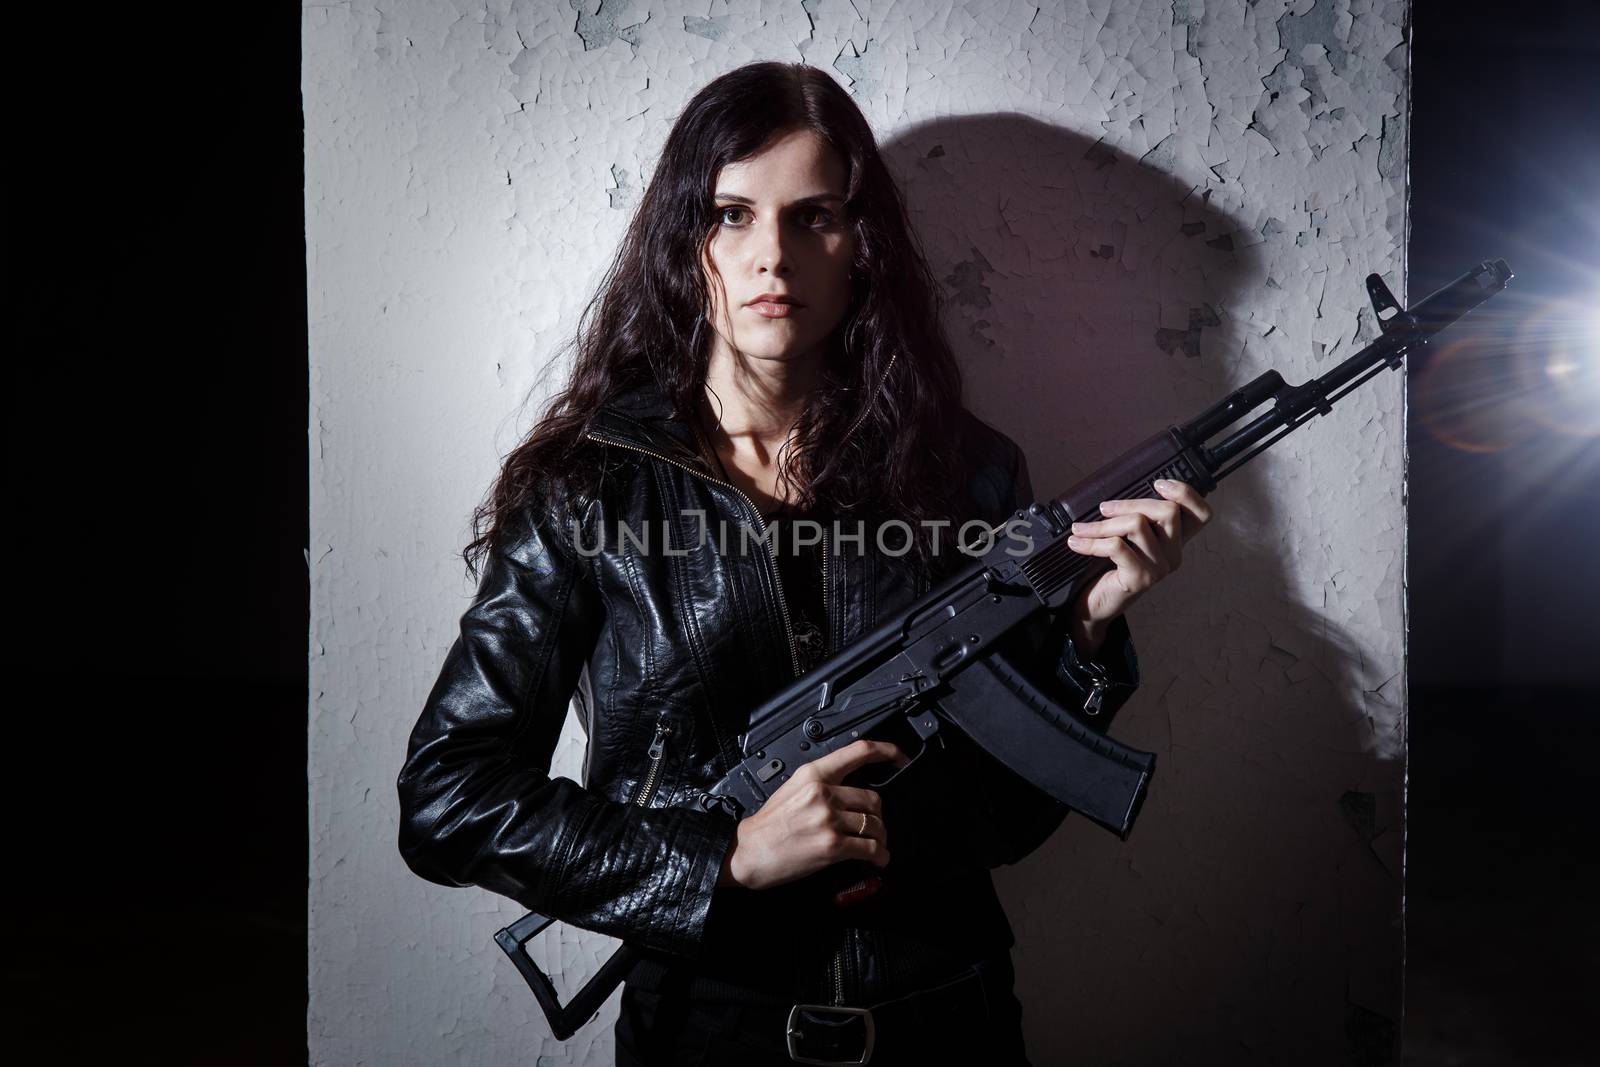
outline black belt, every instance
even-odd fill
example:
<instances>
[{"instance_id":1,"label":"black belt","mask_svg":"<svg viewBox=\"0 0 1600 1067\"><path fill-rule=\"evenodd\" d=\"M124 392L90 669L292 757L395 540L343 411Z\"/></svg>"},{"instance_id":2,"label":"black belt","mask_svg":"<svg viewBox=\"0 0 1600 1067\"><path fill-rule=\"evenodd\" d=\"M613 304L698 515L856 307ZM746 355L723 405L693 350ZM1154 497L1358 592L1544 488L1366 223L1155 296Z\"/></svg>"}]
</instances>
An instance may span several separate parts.
<instances>
[{"instance_id":1,"label":"black belt","mask_svg":"<svg viewBox=\"0 0 1600 1067\"><path fill-rule=\"evenodd\" d=\"M835 1066L868 1064L875 1046L881 1043L888 1049L909 1048L914 1038L924 1040L929 1032L937 1033L941 1021L960 1011L971 1011L975 997L987 1013L981 965L975 965L962 974L942 984L864 1007L806 1004L793 1004L786 1022L786 1037L789 1056L795 1063Z\"/></svg>"}]
</instances>

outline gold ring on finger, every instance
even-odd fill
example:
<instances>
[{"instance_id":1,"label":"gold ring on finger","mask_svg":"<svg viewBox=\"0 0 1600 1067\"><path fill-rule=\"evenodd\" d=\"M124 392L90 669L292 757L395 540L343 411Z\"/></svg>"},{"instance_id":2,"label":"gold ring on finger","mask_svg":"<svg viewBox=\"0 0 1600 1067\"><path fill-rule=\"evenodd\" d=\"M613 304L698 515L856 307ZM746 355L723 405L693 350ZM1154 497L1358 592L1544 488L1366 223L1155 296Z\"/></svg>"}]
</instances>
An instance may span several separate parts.
<instances>
[{"instance_id":1,"label":"gold ring on finger","mask_svg":"<svg viewBox=\"0 0 1600 1067\"><path fill-rule=\"evenodd\" d=\"M861 826L857 833L857 836L866 836L866 831L869 817L867 812L861 812Z\"/></svg>"}]
</instances>

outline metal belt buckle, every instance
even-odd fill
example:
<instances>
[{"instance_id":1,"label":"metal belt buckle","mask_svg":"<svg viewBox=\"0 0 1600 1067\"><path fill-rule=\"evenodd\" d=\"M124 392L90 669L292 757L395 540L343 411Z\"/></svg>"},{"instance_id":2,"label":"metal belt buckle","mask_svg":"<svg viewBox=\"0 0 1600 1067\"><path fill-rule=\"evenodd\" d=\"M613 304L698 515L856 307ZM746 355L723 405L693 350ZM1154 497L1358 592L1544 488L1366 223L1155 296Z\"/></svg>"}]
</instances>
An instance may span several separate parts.
<instances>
[{"instance_id":1,"label":"metal belt buckle","mask_svg":"<svg viewBox=\"0 0 1600 1067\"><path fill-rule=\"evenodd\" d=\"M816 1004L794 1004L789 1014L786 1030L788 1052L793 1062L831 1067L858 1067L869 1062L874 1046L875 1027L870 1009ZM819 1058L802 1054L801 1043L812 1037L822 1037L822 1047L807 1050L817 1052L842 1052L861 1047L859 1058ZM802 1030L802 1012L816 1016L835 1016L833 1020L814 1017L805 1021L810 1031ZM841 1038L858 1038L841 1047Z\"/></svg>"}]
</instances>

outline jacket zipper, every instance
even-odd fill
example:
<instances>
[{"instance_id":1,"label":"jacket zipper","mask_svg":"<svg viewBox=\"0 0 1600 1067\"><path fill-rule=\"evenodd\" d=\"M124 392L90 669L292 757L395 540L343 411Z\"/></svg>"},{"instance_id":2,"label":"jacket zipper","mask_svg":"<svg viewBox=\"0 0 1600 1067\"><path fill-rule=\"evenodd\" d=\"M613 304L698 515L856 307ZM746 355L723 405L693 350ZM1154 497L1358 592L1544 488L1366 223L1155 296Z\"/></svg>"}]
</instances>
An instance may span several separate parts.
<instances>
[{"instance_id":1,"label":"jacket zipper","mask_svg":"<svg viewBox=\"0 0 1600 1067\"><path fill-rule=\"evenodd\" d=\"M822 532L822 562L821 566L822 582L822 602L825 632L824 645L824 656L831 652L833 645L833 634L831 618L828 611L828 557L829 553L828 532L825 527Z\"/></svg>"},{"instance_id":2,"label":"jacket zipper","mask_svg":"<svg viewBox=\"0 0 1600 1067\"><path fill-rule=\"evenodd\" d=\"M766 536L767 526L752 501L737 486L695 470L686 464L651 450L588 431L584 436L603 444L630 449L666 462L700 479L732 490L747 506L769 547L768 558L790 653L792 674L798 678L801 673L799 660L793 637L792 626L775 557L776 544ZM835 1006L844 1001L843 983L844 946L837 948L830 966ZM828 642L831 647L831 620L828 615L828 600L827 563L828 553L827 532L823 530L823 546L822 581L824 618L829 628ZM647 787L652 790L658 768L662 725L658 720L657 738L652 741L651 750L652 766L647 778ZM648 801L646 790L642 788L635 803L642 804Z\"/></svg>"},{"instance_id":3,"label":"jacket zipper","mask_svg":"<svg viewBox=\"0 0 1600 1067\"><path fill-rule=\"evenodd\" d=\"M824 648L824 656L831 652L833 641L832 621L828 609L828 560L829 550L827 532L824 528L822 546L822 597L824 621L827 630ZM830 967L833 991L832 1005L842 1005L844 1001L843 978L844 944L837 946ZM847 928L846 937L851 936Z\"/></svg>"},{"instance_id":4,"label":"jacket zipper","mask_svg":"<svg viewBox=\"0 0 1600 1067\"><path fill-rule=\"evenodd\" d=\"M844 947L842 943L836 950L830 969L830 973L833 984L833 998L831 1003L836 1006L844 1004L843 974L844 954ZM846 928L844 932L845 939L849 939L852 935L850 929Z\"/></svg>"},{"instance_id":5,"label":"jacket zipper","mask_svg":"<svg viewBox=\"0 0 1600 1067\"><path fill-rule=\"evenodd\" d=\"M658 711L654 734L647 751L650 761L649 768L636 793L633 802L636 806L647 807L657 787L665 750L665 741L673 732L671 725L667 721L668 713L666 709Z\"/></svg>"},{"instance_id":6,"label":"jacket zipper","mask_svg":"<svg viewBox=\"0 0 1600 1067\"><path fill-rule=\"evenodd\" d=\"M801 673L798 655L794 642L791 622L775 557L776 545L767 535L767 526L752 501L737 486L695 470L683 462L670 458L652 450L620 441L588 431L586 437L604 444L630 449L656 458L673 465L702 480L731 489L747 506L768 546L768 558L790 653L792 675L798 677Z\"/></svg>"},{"instance_id":7,"label":"jacket zipper","mask_svg":"<svg viewBox=\"0 0 1600 1067\"><path fill-rule=\"evenodd\" d=\"M1092 691L1086 701L1084 707L1086 714L1090 716L1098 716L1102 707L1107 686L1102 680L1095 678L1092 682Z\"/></svg>"}]
</instances>

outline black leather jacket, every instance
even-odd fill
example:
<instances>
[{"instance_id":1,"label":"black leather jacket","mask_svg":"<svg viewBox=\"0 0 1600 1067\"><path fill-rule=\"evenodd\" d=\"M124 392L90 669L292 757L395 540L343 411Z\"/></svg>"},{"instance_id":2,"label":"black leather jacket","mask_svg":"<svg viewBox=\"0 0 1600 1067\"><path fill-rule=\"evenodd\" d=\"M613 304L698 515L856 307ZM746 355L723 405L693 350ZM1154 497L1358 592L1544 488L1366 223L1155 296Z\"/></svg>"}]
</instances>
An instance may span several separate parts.
<instances>
[{"instance_id":1,"label":"black leather jacket","mask_svg":"<svg viewBox=\"0 0 1600 1067\"><path fill-rule=\"evenodd\" d=\"M761 892L715 886L735 823L694 803L736 760L746 712L794 677L788 615L769 551L736 549L739 523L759 531L759 516L747 497L712 474L685 419L675 416L653 385L623 393L596 414L587 437L606 473L596 493L531 509L487 560L478 590L413 731L399 780L401 854L417 875L447 886L481 886L573 925L629 940L657 961L734 983L802 992L846 985L851 1000L1001 951L1014 943L988 869L1019 860L1052 833L1067 811L956 735L883 790L891 860L883 892L865 905L839 910L812 878ZM840 649L928 588L901 559L882 553L870 531L861 545L829 541L824 585L829 651ZM1120 619L1095 665L1077 665L1062 623L1042 617L1014 636L1010 657L1068 706L1083 706L1095 671L1104 687L1096 724L1106 724L1137 683L1137 661ZM1034 499L1024 457L1010 438L965 412L958 431L980 459L970 489L971 515L993 525ZM588 738L582 783L550 774L551 755L574 697ZM617 522L649 536L649 551L618 535ZM673 555L662 551L663 522L672 526ZM719 519L728 522L727 552L718 548Z\"/></svg>"}]
</instances>

